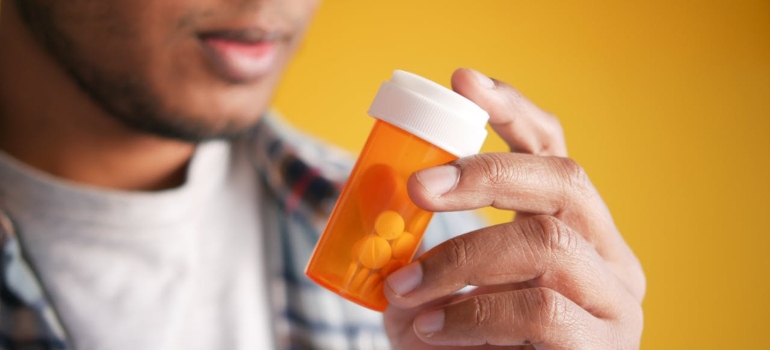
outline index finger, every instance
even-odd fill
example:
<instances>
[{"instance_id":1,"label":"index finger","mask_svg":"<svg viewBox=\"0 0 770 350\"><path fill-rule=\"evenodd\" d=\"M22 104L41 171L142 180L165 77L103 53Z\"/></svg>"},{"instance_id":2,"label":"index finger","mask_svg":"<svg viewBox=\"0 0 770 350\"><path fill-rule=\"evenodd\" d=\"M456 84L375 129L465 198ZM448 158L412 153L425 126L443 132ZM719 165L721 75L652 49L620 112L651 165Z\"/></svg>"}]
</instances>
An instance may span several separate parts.
<instances>
[{"instance_id":1,"label":"index finger","mask_svg":"<svg viewBox=\"0 0 770 350\"><path fill-rule=\"evenodd\" d=\"M618 264L616 272L628 281L629 287L641 296L644 286L640 264L618 231L606 206L584 171L577 163L567 158L545 157L516 153L488 153L462 158L449 164L418 171L408 179L408 191L413 202L421 208L431 211L451 211L468 210L491 206L496 208L538 215L552 215L567 223L588 240L605 260Z\"/></svg>"},{"instance_id":2,"label":"index finger","mask_svg":"<svg viewBox=\"0 0 770 350\"><path fill-rule=\"evenodd\" d=\"M455 91L469 99L488 112L490 116L489 124L495 131L509 146L511 151L546 156L556 156L567 157L567 151L562 128L556 117L538 107L512 86L500 81L492 79L474 70L468 69L458 69L452 76L452 86Z\"/></svg>"},{"instance_id":3,"label":"index finger","mask_svg":"<svg viewBox=\"0 0 770 350\"><path fill-rule=\"evenodd\" d=\"M614 309L606 306L626 303L628 293L618 279L609 269L590 244L570 228L551 216L538 216L524 220L490 227L459 236L445 242L431 250L414 262L389 276L385 284L384 293L392 305L402 308L412 308L451 294L467 286L485 286L508 285L530 281L532 287L539 286L554 289L599 318L611 318L619 316Z\"/></svg>"}]
</instances>

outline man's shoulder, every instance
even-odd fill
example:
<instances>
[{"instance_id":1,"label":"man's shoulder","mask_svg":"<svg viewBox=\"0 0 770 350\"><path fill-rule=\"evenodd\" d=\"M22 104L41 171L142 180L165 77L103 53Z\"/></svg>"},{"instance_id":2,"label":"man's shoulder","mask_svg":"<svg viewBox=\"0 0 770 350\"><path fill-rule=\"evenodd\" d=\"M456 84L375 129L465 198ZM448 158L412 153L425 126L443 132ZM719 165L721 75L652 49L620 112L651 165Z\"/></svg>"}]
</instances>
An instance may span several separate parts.
<instances>
[{"instance_id":1,"label":"man's shoulder","mask_svg":"<svg viewBox=\"0 0 770 350\"><path fill-rule=\"evenodd\" d=\"M323 177L333 182L341 183L347 180L355 161L354 155L340 147L297 128L275 111L269 111L263 118L257 128L251 133L246 136L246 141L251 149L261 153L263 157L272 158L278 158L284 153L288 152L294 155L310 167L320 172Z\"/></svg>"}]
</instances>

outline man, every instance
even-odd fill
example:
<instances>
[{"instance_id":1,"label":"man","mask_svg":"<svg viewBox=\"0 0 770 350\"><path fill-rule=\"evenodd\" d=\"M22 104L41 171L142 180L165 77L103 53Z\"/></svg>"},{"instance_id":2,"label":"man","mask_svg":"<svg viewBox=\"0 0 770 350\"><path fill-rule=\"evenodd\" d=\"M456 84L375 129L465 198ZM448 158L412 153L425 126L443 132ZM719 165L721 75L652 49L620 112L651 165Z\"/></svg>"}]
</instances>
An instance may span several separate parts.
<instances>
[{"instance_id":1,"label":"man","mask_svg":"<svg viewBox=\"0 0 770 350\"><path fill-rule=\"evenodd\" d=\"M0 15L0 193L3 252L0 348L86 349L357 348L385 346L383 333L394 349L426 349L465 346L553 349L637 348L640 341L645 280L639 263L618 232L608 210L580 167L568 159L559 123L507 85L464 68L452 75L452 88L490 112L490 125L509 143L512 153L482 154L418 172L409 179L410 198L420 207L439 212L468 210L490 205L520 213L514 222L473 231L444 242L387 278L384 291L391 305L384 314L384 334L371 319L374 314L342 301L308 282L300 273L346 168L333 150L285 127L265 110L282 70L296 48L317 4L315 0L266 1L176 0L95 1L4 0ZM432 230L446 235L448 226L467 231L473 220L462 214L438 215ZM453 293L467 285L480 286L466 295Z\"/></svg>"}]
</instances>

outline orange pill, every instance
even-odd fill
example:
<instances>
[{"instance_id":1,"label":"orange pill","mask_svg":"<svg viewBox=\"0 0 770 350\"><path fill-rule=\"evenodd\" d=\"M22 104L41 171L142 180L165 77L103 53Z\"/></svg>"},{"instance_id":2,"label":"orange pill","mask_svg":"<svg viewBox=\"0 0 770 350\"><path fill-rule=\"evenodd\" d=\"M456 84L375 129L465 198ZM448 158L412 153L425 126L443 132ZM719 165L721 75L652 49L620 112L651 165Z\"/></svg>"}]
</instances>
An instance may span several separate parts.
<instances>
[{"instance_id":1,"label":"orange pill","mask_svg":"<svg viewBox=\"0 0 770 350\"><path fill-rule=\"evenodd\" d=\"M348 268L348 273L346 277L347 290L355 293L360 290L370 274L371 270L370 270L355 263L351 265L352 269Z\"/></svg>"},{"instance_id":2,"label":"orange pill","mask_svg":"<svg viewBox=\"0 0 770 350\"><path fill-rule=\"evenodd\" d=\"M384 284L384 280L380 280L380 281L377 285L373 287L371 292L367 296L372 299L376 303L380 304L385 305L388 303L385 297L383 292Z\"/></svg>"},{"instance_id":3,"label":"orange pill","mask_svg":"<svg viewBox=\"0 0 770 350\"><path fill-rule=\"evenodd\" d=\"M349 285L353 279L355 275L355 274L358 270L358 265L360 265L356 262L352 262L349 266L345 275L344 280L344 285Z\"/></svg>"},{"instance_id":4,"label":"orange pill","mask_svg":"<svg viewBox=\"0 0 770 350\"><path fill-rule=\"evenodd\" d=\"M392 240L398 238L403 233L405 224L403 218L395 211L388 210L379 214L375 222L375 230L378 235L388 240Z\"/></svg>"},{"instance_id":5,"label":"orange pill","mask_svg":"<svg viewBox=\"0 0 770 350\"><path fill-rule=\"evenodd\" d=\"M383 277L379 274L373 272L367 279L362 286L361 291L362 294L382 293L382 289L377 290L376 287L382 283Z\"/></svg>"},{"instance_id":6,"label":"orange pill","mask_svg":"<svg viewBox=\"0 0 770 350\"><path fill-rule=\"evenodd\" d=\"M404 266L404 264L397 260L392 260L387 264L381 268L379 273L383 275L383 276L387 276Z\"/></svg>"},{"instance_id":7,"label":"orange pill","mask_svg":"<svg viewBox=\"0 0 770 350\"><path fill-rule=\"evenodd\" d=\"M410 219L405 228L405 231L412 232L424 232L428 225L432 217L432 213L423 211L415 207L414 214L410 215L412 213L405 212L403 216Z\"/></svg>"},{"instance_id":8,"label":"orange pill","mask_svg":"<svg viewBox=\"0 0 770 350\"><path fill-rule=\"evenodd\" d=\"M351 250L351 258L355 260L358 260L361 254L361 248L363 244L367 239L367 237L363 237L363 238L359 240L354 244L352 249Z\"/></svg>"},{"instance_id":9,"label":"orange pill","mask_svg":"<svg viewBox=\"0 0 770 350\"><path fill-rule=\"evenodd\" d=\"M391 258L392 254L390 244L384 238L373 235L369 235L361 245L359 258L358 259L361 264L370 269L378 269L385 265Z\"/></svg>"},{"instance_id":10,"label":"orange pill","mask_svg":"<svg viewBox=\"0 0 770 350\"><path fill-rule=\"evenodd\" d=\"M404 232L399 238L392 242L392 254L393 258L399 260L404 261L411 258L414 253L417 246L417 241L414 235L408 232Z\"/></svg>"}]
</instances>

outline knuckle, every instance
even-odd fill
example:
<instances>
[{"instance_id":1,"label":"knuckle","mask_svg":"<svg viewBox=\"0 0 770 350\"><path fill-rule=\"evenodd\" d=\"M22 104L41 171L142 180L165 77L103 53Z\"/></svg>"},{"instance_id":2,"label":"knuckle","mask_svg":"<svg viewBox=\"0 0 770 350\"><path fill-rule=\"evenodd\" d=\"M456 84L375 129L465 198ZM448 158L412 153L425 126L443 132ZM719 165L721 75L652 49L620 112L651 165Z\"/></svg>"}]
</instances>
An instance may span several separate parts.
<instances>
[{"instance_id":1,"label":"knuckle","mask_svg":"<svg viewBox=\"0 0 770 350\"><path fill-rule=\"evenodd\" d=\"M478 156L478 162L480 169L488 183L493 186L500 185L506 185L510 183L512 178L516 175L510 160L505 153L489 153Z\"/></svg>"},{"instance_id":2,"label":"knuckle","mask_svg":"<svg viewBox=\"0 0 770 350\"><path fill-rule=\"evenodd\" d=\"M462 236L461 236L450 239L447 243L448 246L445 255L448 265L456 269L460 268L467 265L471 261L474 249L472 243Z\"/></svg>"},{"instance_id":3,"label":"knuckle","mask_svg":"<svg viewBox=\"0 0 770 350\"><path fill-rule=\"evenodd\" d=\"M551 289L541 287L535 289L535 302L537 305L537 313L532 317L536 317L536 323L541 327L541 331L546 334L555 329L563 329L574 323L574 315L571 314L571 310L566 298Z\"/></svg>"},{"instance_id":4,"label":"knuckle","mask_svg":"<svg viewBox=\"0 0 770 350\"><path fill-rule=\"evenodd\" d=\"M569 255L573 254L579 249L580 241L579 237L563 223L558 219L552 216L545 215L537 216L531 218L531 223L535 226L532 230L539 233L540 243L547 251L556 256Z\"/></svg>"},{"instance_id":5,"label":"knuckle","mask_svg":"<svg viewBox=\"0 0 770 350\"><path fill-rule=\"evenodd\" d=\"M539 150L534 154L543 155L558 155L565 151L564 133L563 128L558 118L554 115L543 110L541 113L545 122L543 126L544 127L546 136L542 142Z\"/></svg>"},{"instance_id":6,"label":"knuckle","mask_svg":"<svg viewBox=\"0 0 770 350\"><path fill-rule=\"evenodd\" d=\"M561 123L557 116L549 112L543 111L545 118L549 123L551 126L553 132L559 135L563 135L563 128Z\"/></svg>"},{"instance_id":7,"label":"knuckle","mask_svg":"<svg viewBox=\"0 0 770 350\"><path fill-rule=\"evenodd\" d=\"M472 312L471 321L472 319L471 327L474 329L484 329L492 322L494 310L497 308L497 303L494 297L487 295L480 295L471 299L471 308Z\"/></svg>"},{"instance_id":8,"label":"knuckle","mask_svg":"<svg viewBox=\"0 0 770 350\"><path fill-rule=\"evenodd\" d=\"M571 158L554 158L554 168L559 174L564 187L565 187L565 194L579 194L584 193L588 190L590 182L587 173L583 167Z\"/></svg>"},{"instance_id":9,"label":"knuckle","mask_svg":"<svg viewBox=\"0 0 770 350\"><path fill-rule=\"evenodd\" d=\"M514 115L518 115L526 111L528 106L528 100L517 89L510 85L506 83L501 82L498 88L504 92L505 99L503 100L505 109L508 111L514 111L519 113L511 113Z\"/></svg>"}]
</instances>

